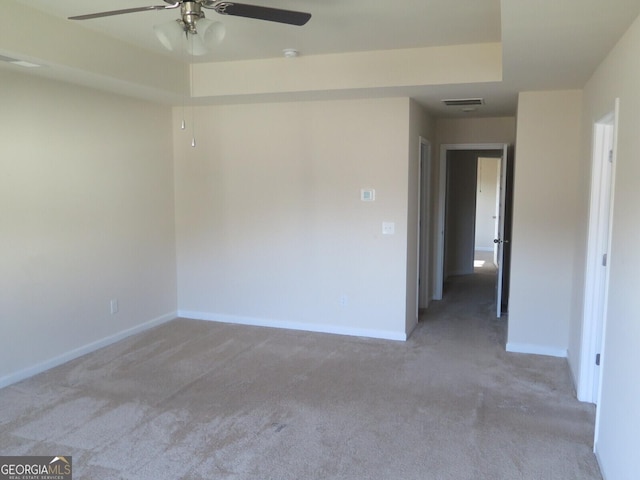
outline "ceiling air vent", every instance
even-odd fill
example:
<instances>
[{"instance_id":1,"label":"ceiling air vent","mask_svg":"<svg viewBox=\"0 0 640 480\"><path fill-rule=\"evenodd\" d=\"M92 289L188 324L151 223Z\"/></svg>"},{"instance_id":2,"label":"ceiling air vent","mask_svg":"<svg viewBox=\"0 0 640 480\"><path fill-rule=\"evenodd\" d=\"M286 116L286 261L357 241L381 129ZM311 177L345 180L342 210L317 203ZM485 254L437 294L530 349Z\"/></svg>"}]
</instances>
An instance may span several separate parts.
<instances>
[{"instance_id":1,"label":"ceiling air vent","mask_svg":"<svg viewBox=\"0 0 640 480\"><path fill-rule=\"evenodd\" d=\"M448 106L456 107L479 106L484 104L484 100L481 98L466 98L462 99L445 99L441 101Z\"/></svg>"}]
</instances>

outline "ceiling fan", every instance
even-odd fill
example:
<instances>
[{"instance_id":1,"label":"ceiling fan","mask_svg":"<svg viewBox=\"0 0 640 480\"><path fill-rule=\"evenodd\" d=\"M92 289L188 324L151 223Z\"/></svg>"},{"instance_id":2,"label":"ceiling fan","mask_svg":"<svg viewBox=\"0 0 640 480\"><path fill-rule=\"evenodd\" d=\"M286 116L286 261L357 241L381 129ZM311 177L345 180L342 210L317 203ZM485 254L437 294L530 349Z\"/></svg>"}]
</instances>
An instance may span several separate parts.
<instances>
[{"instance_id":1,"label":"ceiling fan","mask_svg":"<svg viewBox=\"0 0 640 480\"><path fill-rule=\"evenodd\" d=\"M220 0L163 0L167 4L123 9L69 17L70 20L85 20L104 17L146 11L168 10L180 8L180 18L167 24L154 26L154 30L158 38L167 49L174 50L179 36L184 36L191 41L187 48L190 54L201 55L207 52L207 47L220 42L224 36L224 26L219 22L214 22L206 18L202 8L214 10L217 14L250 18L299 26L306 24L312 16L308 13Z\"/></svg>"}]
</instances>

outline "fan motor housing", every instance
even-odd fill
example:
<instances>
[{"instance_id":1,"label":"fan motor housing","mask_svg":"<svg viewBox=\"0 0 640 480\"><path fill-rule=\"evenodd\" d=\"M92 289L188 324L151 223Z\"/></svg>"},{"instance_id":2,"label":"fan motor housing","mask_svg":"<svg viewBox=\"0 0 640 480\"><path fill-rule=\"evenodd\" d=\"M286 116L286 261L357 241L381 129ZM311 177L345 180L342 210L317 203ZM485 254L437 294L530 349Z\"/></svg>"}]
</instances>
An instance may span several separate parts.
<instances>
[{"instance_id":1,"label":"fan motor housing","mask_svg":"<svg viewBox=\"0 0 640 480\"><path fill-rule=\"evenodd\" d=\"M204 17L204 14L201 9L201 5L199 3L192 1L184 1L181 6L181 12L182 20L190 32L195 33L196 31L196 24L197 20Z\"/></svg>"}]
</instances>

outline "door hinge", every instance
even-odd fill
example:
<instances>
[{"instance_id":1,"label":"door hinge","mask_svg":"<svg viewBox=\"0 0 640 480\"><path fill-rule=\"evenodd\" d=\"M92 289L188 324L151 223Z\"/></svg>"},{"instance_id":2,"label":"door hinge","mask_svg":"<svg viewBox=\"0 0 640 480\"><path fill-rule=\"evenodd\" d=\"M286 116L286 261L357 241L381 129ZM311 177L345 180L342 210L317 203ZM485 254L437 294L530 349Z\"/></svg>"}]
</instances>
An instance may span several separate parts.
<instances>
[{"instance_id":1,"label":"door hinge","mask_svg":"<svg viewBox=\"0 0 640 480\"><path fill-rule=\"evenodd\" d=\"M608 160L611 164L613 161L613 150L609 150Z\"/></svg>"},{"instance_id":2,"label":"door hinge","mask_svg":"<svg viewBox=\"0 0 640 480\"><path fill-rule=\"evenodd\" d=\"M599 352L597 355L596 353L596 357L595 362L596 366L600 366L600 362L601 356Z\"/></svg>"},{"instance_id":3,"label":"door hinge","mask_svg":"<svg viewBox=\"0 0 640 480\"><path fill-rule=\"evenodd\" d=\"M607 255L606 252L603 256L602 261L602 266L606 267L607 265Z\"/></svg>"}]
</instances>

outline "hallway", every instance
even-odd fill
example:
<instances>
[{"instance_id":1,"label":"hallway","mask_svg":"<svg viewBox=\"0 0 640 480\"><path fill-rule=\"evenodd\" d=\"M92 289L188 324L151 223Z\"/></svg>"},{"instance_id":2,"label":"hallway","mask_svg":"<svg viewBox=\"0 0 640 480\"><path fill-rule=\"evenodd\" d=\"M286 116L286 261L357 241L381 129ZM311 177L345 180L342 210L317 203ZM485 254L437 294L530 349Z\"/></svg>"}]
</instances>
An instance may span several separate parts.
<instances>
[{"instance_id":1,"label":"hallway","mask_svg":"<svg viewBox=\"0 0 640 480\"><path fill-rule=\"evenodd\" d=\"M486 337L488 349L499 345L503 351L506 340L507 317L495 318L495 302L496 268L492 261L493 253L476 251L475 260L474 274L449 277L445 282L443 289L443 301L432 301L428 309L421 314L420 322L437 329L438 334L450 329L457 332L456 335L461 335L476 342L482 337Z\"/></svg>"},{"instance_id":2,"label":"hallway","mask_svg":"<svg viewBox=\"0 0 640 480\"><path fill-rule=\"evenodd\" d=\"M496 270L487 253L485 265L475 268L475 274L452 277L445 283L443 301L432 301L428 310L421 315L420 323L410 340L427 348L425 368L438 378L429 380L449 402L448 418L466 424L468 433L454 440L481 452L476 461L476 478L525 479L565 479L596 480L602 478L592 450L595 406L576 401L567 361L563 358L507 353L505 347L508 317L495 318L495 288Z\"/></svg>"}]
</instances>

